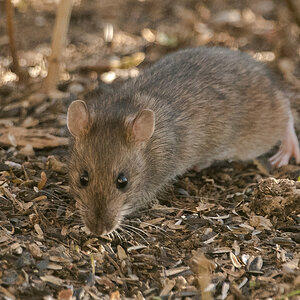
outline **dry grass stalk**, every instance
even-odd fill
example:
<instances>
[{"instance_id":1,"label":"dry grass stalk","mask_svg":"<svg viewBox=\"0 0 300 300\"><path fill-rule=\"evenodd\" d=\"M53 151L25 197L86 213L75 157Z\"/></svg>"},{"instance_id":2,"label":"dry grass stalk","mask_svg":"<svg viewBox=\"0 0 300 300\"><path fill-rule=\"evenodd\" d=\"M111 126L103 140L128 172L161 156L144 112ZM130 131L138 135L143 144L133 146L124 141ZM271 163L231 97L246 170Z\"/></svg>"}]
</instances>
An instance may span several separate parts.
<instances>
[{"instance_id":1,"label":"dry grass stalk","mask_svg":"<svg viewBox=\"0 0 300 300\"><path fill-rule=\"evenodd\" d=\"M13 71L18 75L20 79L22 78L21 73L20 67L19 65L17 53L15 41L14 28L13 19L14 21L14 8L11 2L11 0L6 0L5 2L6 16L6 20L7 32L9 39L9 46L11 54L13 61Z\"/></svg>"},{"instance_id":2,"label":"dry grass stalk","mask_svg":"<svg viewBox=\"0 0 300 300\"><path fill-rule=\"evenodd\" d=\"M56 19L53 32L51 54L49 58L48 74L45 80L44 84L44 88L47 93L54 91L56 91L56 85L59 78L60 66L61 62L62 54L66 41L69 24L73 2L73 0L61 0L58 5Z\"/></svg>"}]
</instances>

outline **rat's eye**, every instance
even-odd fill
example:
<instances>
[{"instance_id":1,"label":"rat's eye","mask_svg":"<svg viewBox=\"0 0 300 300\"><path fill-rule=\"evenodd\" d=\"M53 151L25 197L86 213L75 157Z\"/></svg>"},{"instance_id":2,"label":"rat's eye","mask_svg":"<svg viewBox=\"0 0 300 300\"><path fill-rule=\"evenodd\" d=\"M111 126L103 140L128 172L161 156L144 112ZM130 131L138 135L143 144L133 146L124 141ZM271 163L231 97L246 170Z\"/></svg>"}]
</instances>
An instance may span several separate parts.
<instances>
[{"instance_id":1,"label":"rat's eye","mask_svg":"<svg viewBox=\"0 0 300 300\"><path fill-rule=\"evenodd\" d=\"M86 171L84 171L80 177L80 184L85 187L88 185L88 180L89 180L88 176L88 172Z\"/></svg>"},{"instance_id":2,"label":"rat's eye","mask_svg":"<svg viewBox=\"0 0 300 300\"><path fill-rule=\"evenodd\" d=\"M122 173L121 172L118 176L117 180L116 185L118 189L121 189L125 188L128 182L128 180L126 176Z\"/></svg>"}]
</instances>

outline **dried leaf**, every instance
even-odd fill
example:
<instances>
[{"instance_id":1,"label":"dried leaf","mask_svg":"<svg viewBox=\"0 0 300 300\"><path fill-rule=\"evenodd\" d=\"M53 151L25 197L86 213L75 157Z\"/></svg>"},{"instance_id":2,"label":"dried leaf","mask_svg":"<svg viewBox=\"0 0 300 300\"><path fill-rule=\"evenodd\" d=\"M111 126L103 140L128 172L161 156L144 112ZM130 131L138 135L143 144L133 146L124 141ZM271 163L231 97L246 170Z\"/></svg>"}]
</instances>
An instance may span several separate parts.
<instances>
[{"instance_id":1,"label":"dried leaf","mask_svg":"<svg viewBox=\"0 0 300 300\"><path fill-rule=\"evenodd\" d=\"M74 300L77 298L73 297L73 291L71 289L67 289L65 290L61 290L58 294L58 300Z\"/></svg>"},{"instance_id":2,"label":"dried leaf","mask_svg":"<svg viewBox=\"0 0 300 300\"><path fill-rule=\"evenodd\" d=\"M253 214L251 216L249 221L250 225L258 229L262 229L271 230L271 229L273 226L269 219L266 218L262 216L257 216Z\"/></svg>"},{"instance_id":3,"label":"dried leaf","mask_svg":"<svg viewBox=\"0 0 300 300\"><path fill-rule=\"evenodd\" d=\"M236 256L231 252L230 253L230 258L232 262L233 265L237 268L241 268L242 266L239 262Z\"/></svg>"},{"instance_id":4,"label":"dried leaf","mask_svg":"<svg viewBox=\"0 0 300 300\"><path fill-rule=\"evenodd\" d=\"M110 300L120 300L121 299L120 294L120 292L118 291L116 291L110 294Z\"/></svg>"},{"instance_id":5,"label":"dried leaf","mask_svg":"<svg viewBox=\"0 0 300 300\"><path fill-rule=\"evenodd\" d=\"M263 265L263 260L261 256L256 256L258 257L251 256L253 257L250 257L247 263L247 269L250 273L257 274L262 274L261 269Z\"/></svg>"},{"instance_id":6,"label":"dried leaf","mask_svg":"<svg viewBox=\"0 0 300 300\"><path fill-rule=\"evenodd\" d=\"M37 186L39 190L41 190L45 187L47 180L47 176L45 172L43 170L41 173L41 179Z\"/></svg>"},{"instance_id":7,"label":"dried leaf","mask_svg":"<svg viewBox=\"0 0 300 300\"><path fill-rule=\"evenodd\" d=\"M121 261L125 259L127 259L127 255L124 249L119 245L118 244L117 249L118 256Z\"/></svg>"}]
</instances>

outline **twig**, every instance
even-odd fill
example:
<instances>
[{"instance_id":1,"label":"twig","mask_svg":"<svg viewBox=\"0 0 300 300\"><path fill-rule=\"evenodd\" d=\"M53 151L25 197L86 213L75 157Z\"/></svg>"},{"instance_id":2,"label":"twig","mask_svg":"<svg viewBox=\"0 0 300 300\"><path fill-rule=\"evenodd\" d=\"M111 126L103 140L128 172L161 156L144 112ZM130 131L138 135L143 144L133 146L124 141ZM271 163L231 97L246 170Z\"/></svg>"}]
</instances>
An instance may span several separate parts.
<instances>
[{"instance_id":1,"label":"twig","mask_svg":"<svg viewBox=\"0 0 300 300\"><path fill-rule=\"evenodd\" d=\"M60 0L57 11L56 19L53 32L52 43L51 56L50 54L49 61L48 74L45 80L44 84L44 88L46 92L56 91L56 86L59 76L62 52L65 45L69 24L71 13L72 8L73 0Z\"/></svg>"},{"instance_id":2,"label":"twig","mask_svg":"<svg viewBox=\"0 0 300 300\"><path fill-rule=\"evenodd\" d=\"M6 0L5 4L6 14L6 20L7 32L9 39L9 46L11 54L13 61L13 70L18 76L21 80L22 76L18 60L18 57L15 43L14 34L14 26L13 22L14 18L14 8L11 2L11 0Z\"/></svg>"}]
</instances>

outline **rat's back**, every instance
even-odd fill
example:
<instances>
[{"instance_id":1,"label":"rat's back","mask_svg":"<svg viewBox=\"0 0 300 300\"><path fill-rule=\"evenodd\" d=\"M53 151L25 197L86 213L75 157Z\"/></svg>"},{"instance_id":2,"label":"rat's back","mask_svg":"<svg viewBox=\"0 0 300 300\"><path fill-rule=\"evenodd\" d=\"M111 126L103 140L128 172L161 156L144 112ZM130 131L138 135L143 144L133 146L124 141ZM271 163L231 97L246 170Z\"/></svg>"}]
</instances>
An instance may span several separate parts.
<instances>
[{"instance_id":1,"label":"rat's back","mask_svg":"<svg viewBox=\"0 0 300 300\"><path fill-rule=\"evenodd\" d=\"M251 58L248 54L219 47L201 47L193 49L188 49L176 52L165 57L146 70L136 79L133 90L138 91L139 94L146 94L149 99L155 99L155 101L150 101L147 105L156 112L158 120L165 120L160 124L169 124L174 128L178 141L182 142L179 148L179 155L184 160L188 160L194 155L193 150L200 152L203 159L199 165L209 165L212 160L233 159L250 160L266 152L279 141L284 141L286 136L293 136L293 144L295 145L295 135L293 127L293 121L289 105L289 101L285 94L278 89L278 81L270 70L263 64ZM280 158L275 164L286 163L286 158ZM293 151L299 160L299 151Z\"/></svg>"},{"instance_id":2,"label":"rat's back","mask_svg":"<svg viewBox=\"0 0 300 300\"><path fill-rule=\"evenodd\" d=\"M198 47L198 48L182 50L169 55L160 60L147 70L136 80L140 84L140 88L149 93L158 93L160 96L162 92L176 99L188 93L196 96L201 94L206 97L210 92L215 92L216 99L223 100L231 96L240 95L249 89L257 88L255 90L262 88L262 93L266 92L265 88L273 89L272 79L273 75L263 64L256 61L245 53L238 51L233 51L225 48L217 47Z\"/></svg>"}]
</instances>

